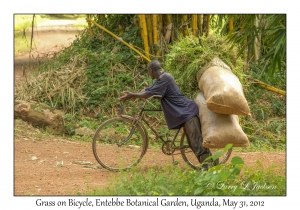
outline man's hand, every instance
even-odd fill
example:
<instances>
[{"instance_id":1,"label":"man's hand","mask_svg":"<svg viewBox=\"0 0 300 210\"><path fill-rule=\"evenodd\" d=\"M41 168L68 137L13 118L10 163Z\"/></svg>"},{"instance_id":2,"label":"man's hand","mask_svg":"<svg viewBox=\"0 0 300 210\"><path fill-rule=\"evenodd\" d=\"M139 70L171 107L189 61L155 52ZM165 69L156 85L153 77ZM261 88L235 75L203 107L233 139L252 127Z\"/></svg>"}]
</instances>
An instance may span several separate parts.
<instances>
[{"instance_id":1,"label":"man's hand","mask_svg":"<svg viewBox=\"0 0 300 210\"><path fill-rule=\"evenodd\" d=\"M132 99L133 94L131 92L125 91L120 93L124 96L122 96L119 98L117 99L120 101L128 101Z\"/></svg>"}]
</instances>

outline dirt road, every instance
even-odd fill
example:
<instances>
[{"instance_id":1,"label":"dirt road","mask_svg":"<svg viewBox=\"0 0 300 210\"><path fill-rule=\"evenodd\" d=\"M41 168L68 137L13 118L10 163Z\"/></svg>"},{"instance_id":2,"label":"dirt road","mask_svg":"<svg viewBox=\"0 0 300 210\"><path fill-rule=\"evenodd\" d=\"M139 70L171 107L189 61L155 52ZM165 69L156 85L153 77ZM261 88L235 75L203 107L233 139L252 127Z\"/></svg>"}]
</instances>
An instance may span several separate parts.
<instances>
[{"instance_id":1,"label":"dirt road","mask_svg":"<svg viewBox=\"0 0 300 210\"><path fill-rule=\"evenodd\" d=\"M81 142L70 139L57 136L47 135L42 133L37 129L20 120L15 120L14 157L14 195L75 195L79 193L84 193L90 190L105 187L113 177L122 175L120 173L110 172L98 166L92 152L91 142ZM246 164L250 166L256 166L258 160L265 168L274 165L280 168L280 173L285 174L285 168L286 164L285 153L271 152L238 152L234 151L231 157L238 155L243 158ZM149 149L139 165L140 167L149 168L154 168L158 165L172 165L172 158L163 154L160 150L153 150ZM174 158L183 164L183 159L179 155Z\"/></svg>"},{"instance_id":2,"label":"dirt road","mask_svg":"<svg viewBox=\"0 0 300 210\"><path fill-rule=\"evenodd\" d=\"M118 173L110 172L102 168L97 168L97 164L92 152L91 143L87 142L81 142L66 138L45 134L25 122L17 119L14 126L14 195L75 195L79 193L84 193L92 189L101 188L107 185L112 178L121 175ZM78 31L70 30L61 30L61 27L65 29L65 25L60 27L56 25L54 31L52 24L52 28L44 29L36 35L36 48L34 52L35 57L60 50L63 47L68 45L75 37ZM242 157L247 165L255 166L257 161L260 161L264 167L268 167L272 165L278 166L283 174L285 174L286 161L286 157L285 153L271 152L250 152L244 153L234 151L231 157L238 155ZM142 167L154 167L158 165L163 165L172 164L172 158L163 154L161 151L148 150L140 165ZM26 75L29 76L34 71L28 64L28 54L22 54L15 57L15 85L20 85L24 80L23 70L26 69ZM176 156L177 160L182 162L181 156Z\"/></svg>"}]
</instances>

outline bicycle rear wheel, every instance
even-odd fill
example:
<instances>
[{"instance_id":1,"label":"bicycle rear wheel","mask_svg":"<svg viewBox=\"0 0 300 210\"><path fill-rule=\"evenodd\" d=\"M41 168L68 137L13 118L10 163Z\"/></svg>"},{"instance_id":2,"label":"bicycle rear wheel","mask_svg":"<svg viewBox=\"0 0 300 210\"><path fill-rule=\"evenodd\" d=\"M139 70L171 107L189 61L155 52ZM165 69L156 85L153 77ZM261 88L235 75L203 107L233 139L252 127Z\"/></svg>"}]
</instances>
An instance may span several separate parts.
<instances>
[{"instance_id":1,"label":"bicycle rear wheel","mask_svg":"<svg viewBox=\"0 0 300 210\"><path fill-rule=\"evenodd\" d=\"M185 162L193 168L198 170L201 169L201 165L198 160L191 148L188 145L186 134L184 133L182 136L180 143L181 151L182 158L183 158ZM230 148L230 149L223 153L219 158L219 164L222 164L226 162L229 158L231 154L232 150L232 148ZM216 153L222 153L223 149L221 148L210 148L210 150L213 156Z\"/></svg>"},{"instance_id":2,"label":"bicycle rear wheel","mask_svg":"<svg viewBox=\"0 0 300 210\"><path fill-rule=\"evenodd\" d=\"M94 136L92 145L93 151L94 156L100 165L107 169L111 171L115 171L126 170L139 163L146 151L147 147L147 140L144 132L142 128L138 125L134 127L131 119L121 117L117 117L106 121L99 127Z\"/></svg>"}]
</instances>

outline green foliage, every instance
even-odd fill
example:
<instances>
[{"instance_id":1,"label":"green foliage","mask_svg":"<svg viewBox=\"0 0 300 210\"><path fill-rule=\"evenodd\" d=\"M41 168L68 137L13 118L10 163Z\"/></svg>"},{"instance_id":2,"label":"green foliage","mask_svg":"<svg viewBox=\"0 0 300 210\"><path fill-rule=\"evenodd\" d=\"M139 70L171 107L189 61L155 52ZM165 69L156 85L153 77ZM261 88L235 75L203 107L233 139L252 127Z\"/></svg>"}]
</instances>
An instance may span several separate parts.
<instances>
[{"instance_id":1,"label":"green foliage","mask_svg":"<svg viewBox=\"0 0 300 210\"><path fill-rule=\"evenodd\" d=\"M27 35L26 35L19 33L14 32L14 55L18 55L16 54L24 52L27 51L29 51L30 47L30 37Z\"/></svg>"},{"instance_id":2,"label":"green foliage","mask_svg":"<svg viewBox=\"0 0 300 210\"><path fill-rule=\"evenodd\" d=\"M29 15L14 15L14 31L21 31L31 27L32 26L33 14ZM35 18L40 19L41 19L41 16L36 15Z\"/></svg>"},{"instance_id":3,"label":"green foliage","mask_svg":"<svg viewBox=\"0 0 300 210\"><path fill-rule=\"evenodd\" d=\"M79 114L75 114L65 114L63 115L64 123L68 135L74 135L75 133L75 129L80 127L84 127L89 128L93 130L95 130L100 126L101 122L99 119L86 116L79 116Z\"/></svg>"},{"instance_id":4,"label":"green foliage","mask_svg":"<svg viewBox=\"0 0 300 210\"><path fill-rule=\"evenodd\" d=\"M253 169L245 166L243 160L237 156L232 158L231 163L224 165L219 165L209 169L207 172L202 172L194 170L183 170L180 168L172 166L152 168L145 171L141 168L137 168L122 174L116 178L111 180L111 184L107 187L103 189L96 189L89 192L85 195L112 196L110 195L129 196L193 196L197 195L214 196L218 195L223 196L231 196L235 195L240 196L249 195L253 196L264 195L279 195L283 196L286 195L286 182L285 177L278 175L277 168L272 167L265 169L259 164Z\"/></svg>"},{"instance_id":5,"label":"green foliage","mask_svg":"<svg viewBox=\"0 0 300 210\"><path fill-rule=\"evenodd\" d=\"M247 98L248 102L251 112L252 118L243 116L240 117L240 123L244 131L248 136L252 145L255 148L263 147L264 148L274 149L285 150L286 145L286 101L285 97L280 95L264 89L254 84L250 84L244 89L245 97ZM285 83L278 82L276 83L271 83L271 85L277 85L285 88ZM258 75L253 71L251 71L252 75ZM256 77L260 80L262 78Z\"/></svg>"},{"instance_id":6,"label":"green foliage","mask_svg":"<svg viewBox=\"0 0 300 210\"><path fill-rule=\"evenodd\" d=\"M199 91L197 80L196 76L200 69L202 68L215 57L218 57L225 62L238 77L243 81L243 71L244 67L241 58L237 58L237 49L230 49L230 45L226 41L224 37L213 34L207 38L203 37L200 39L192 36L184 37L179 38L170 48L170 52L166 55L165 70L171 73L184 94L193 99Z\"/></svg>"},{"instance_id":7,"label":"green foliage","mask_svg":"<svg viewBox=\"0 0 300 210\"><path fill-rule=\"evenodd\" d=\"M285 149L286 127L285 117L286 113L286 99L250 83L247 77L258 79L285 91L286 87L286 78L285 71L275 71L272 77L261 69L270 62L264 59L246 66L241 57L237 58L241 46L235 47L228 43L225 36L220 35L217 29L217 20L226 26L227 19L214 19L214 30L209 37L196 38L192 36L182 37L178 35L177 40L173 40L163 65L164 70L172 74L183 93L190 98L194 98L199 90L196 77L197 72L213 58L217 56L225 62L239 78L244 88L245 95L250 107L252 118L240 116L240 124L252 143L250 149L256 149L260 147L274 149ZM85 98L76 99L75 113L83 110L92 113L100 122L120 113L135 114L140 105L138 100L122 104L117 99L122 91L126 90L136 92L152 84L151 80L146 74L146 62L126 46L97 27L92 25L94 36L90 35L88 30L84 30L69 47L65 48L55 59L48 60L40 67L40 71L49 71L49 69L59 69L74 58L74 54L86 63L86 70L87 82L81 87ZM89 16L116 34L142 52L142 40L138 34L140 28L133 24L136 15L94 15ZM63 108L63 101L58 97L54 97L51 101L46 97L39 101L56 106L56 108ZM235 15L235 28L239 26L247 27L242 21L245 16ZM150 113L150 119L151 123L164 121ZM70 134L74 133L74 123L69 123L67 127ZM273 16L271 27L275 27L274 23L281 17ZM269 48L263 47L264 55L268 52ZM121 34L118 25L122 26L124 30ZM246 17L253 20L252 15ZM270 36L274 33L269 29ZM277 52L283 53L278 48ZM283 66L285 61L281 59ZM272 46L269 42L268 46Z\"/></svg>"},{"instance_id":8,"label":"green foliage","mask_svg":"<svg viewBox=\"0 0 300 210\"><path fill-rule=\"evenodd\" d=\"M264 33L262 42L265 47L264 49L264 53L260 60L266 62L266 60L269 64L266 68L269 74L273 76L275 72L280 72L285 71L286 49L286 15L266 15L265 20L263 20L267 22L266 26L261 29Z\"/></svg>"},{"instance_id":9,"label":"green foliage","mask_svg":"<svg viewBox=\"0 0 300 210\"><path fill-rule=\"evenodd\" d=\"M225 15L221 17L226 18L234 17L235 27L234 25L235 31L231 36L228 36L228 40L232 43L233 46L238 45L240 50L239 49L239 54L242 55L246 52L252 54L252 50L254 49L255 45L257 45L256 40L260 41L261 48L260 52L261 56L257 62L262 63L260 71L268 73L269 77L272 78L275 72L285 72L286 48L286 14L255 14L251 15ZM252 60L252 55L248 58L248 62Z\"/></svg>"},{"instance_id":10,"label":"green foliage","mask_svg":"<svg viewBox=\"0 0 300 210\"><path fill-rule=\"evenodd\" d=\"M225 38L214 35L201 39L201 47L199 43L199 39L192 37L181 38L171 46L170 53L166 55L165 70L171 73L184 94L193 99L199 91L196 76L200 69L204 66L215 56L220 57L232 70L239 78L243 86L244 93L249 105L251 111L252 117L240 116L240 123L244 131L248 136L252 145L250 149L256 149L260 147L264 148L285 150L286 134L286 125L285 121L286 111L286 99L280 95L266 90L249 82L252 81L247 79L246 74L253 78L264 81L269 84L284 90L286 89L285 74L281 72L275 72L272 80L266 72L260 70L260 66L264 63L251 64L249 70L245 71L241 58L237 58L238 52L236 48L231 49ZM269 129L271 121L273 129Z\"/></svg>"},{"instance_id":11,"label":"green foliage","mask_svg":"<svg viewBox=\"0 0 300 210\"><path fill-rule=\"evenodd\" d=\"M28 34L26 34L26 29L28 29L32 27L33 15L14 15L14 53L16 54L21 53L25 51L29 51L30 49L30 35ZM40 15L35 15L35 19L34 26L36 26L36 22L37 20L41 22L44 20L44 16Z\"/></svg>"},{"instance_id":12,"label":"green foliage","mask_svg":"<svg viewBox=\"0 0 300 210\"><path fill-rule=\"evenodd\" d=\"M75 134L76 125L74 120L75 116L73 113L73 115L71 114L66 114L64 115L63 116L65 129L66 129L67 134L71 135Z\"/></svg>"},{"instance_id":13,"label":"green foliage","mask_svg":"<svg viewBox=\"0 0 300 210\"><path fill-rule=\"evenodd\" d=\"M87 63L86 69L87 81L85 85L82 89L87 99L87 100L78 103L76 110L85 109L98 115L97 116L102 118L114 115L116 111L116 107L119 103L117 99L120 95L120 92L126 90L141 89L145 87L140 84L142 84L146 75L145 64L144 62L135 58L136 54L123 44L117 40L102 32L98 31L99 29L95 27L93 29L97 35L91 37L87 30L78 35L71 46L65 49L61 52L56 60L46 63L40 67L41 71L46 71L52 68L57 68L70 61L74 53ZM132 43L130 44L141 46L142 42L136 33L139 28L129 25L121 37L127 42Z\"/></svg>"}]
</instances>

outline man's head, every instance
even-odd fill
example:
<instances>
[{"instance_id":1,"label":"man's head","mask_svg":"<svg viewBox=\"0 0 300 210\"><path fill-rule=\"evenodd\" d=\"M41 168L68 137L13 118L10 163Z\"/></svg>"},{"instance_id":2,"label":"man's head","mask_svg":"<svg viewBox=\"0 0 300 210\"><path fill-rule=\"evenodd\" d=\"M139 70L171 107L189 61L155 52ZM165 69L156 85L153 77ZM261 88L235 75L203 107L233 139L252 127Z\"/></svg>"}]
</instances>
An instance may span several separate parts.
<instances>
[{"instance_id":1,"label":"man's head","mask_svg":"<svg viewBox=\"0 0 300 210\"><path fill-rule=\"evenodd\" d=\"M161 67L160 62L156 60L152 60L147 66L147 70L149 75L152 79L155 79L157 77L158 73L159 72L160 72L162 68Z\"/></svg>"}]
</instances>

